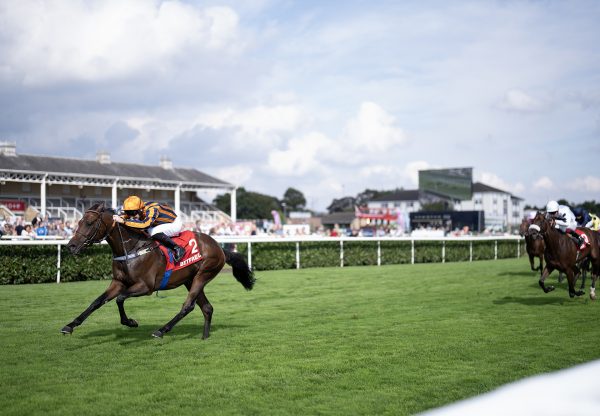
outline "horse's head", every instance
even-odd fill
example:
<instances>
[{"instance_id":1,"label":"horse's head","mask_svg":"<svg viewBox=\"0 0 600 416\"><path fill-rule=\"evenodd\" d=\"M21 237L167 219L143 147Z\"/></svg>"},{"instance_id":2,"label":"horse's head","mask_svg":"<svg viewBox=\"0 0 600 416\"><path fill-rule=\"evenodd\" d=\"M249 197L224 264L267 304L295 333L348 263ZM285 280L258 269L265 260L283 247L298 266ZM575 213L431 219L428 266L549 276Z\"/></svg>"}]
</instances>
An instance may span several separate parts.
<instances>
[{"instance_id":1,"label":"horse's head","mask_svg":"<svg viewBox=\"0 0 600 416\"><path fill-rule=\"evenodd\" d=\"M548 219L544 213L538 211L535 216L531 224L528 229L528 234L534 238L538 238L543 236L553 226L552 219Z\"/></svg>"},{"instance_id":2,"label":"horse's head","mask_svg":"<svg viewBox=\"0 0 600 416\"><path fill-rule=\"evenodd\" d=\"M526 236L528 233L528 231L530 223L528 219L526 218L524 218L521 223L519 229L519 234L522 236Z\"/></svg>"},{"instance_id":3,"label":"horse's head","mask_svg":"<svg viewBox=\"0 0 600 416\"><path fill-rule=\"evenodd\" d=\"M99 243L106 238L114 226L114 221L112 217L114 213L111 209L107 209L104 205L104 202L93 206L85 212L78 224L73 237L70 240L67 245L72 254L79 254L85 248L95 243Z\"/></svg>"}]
</instances>

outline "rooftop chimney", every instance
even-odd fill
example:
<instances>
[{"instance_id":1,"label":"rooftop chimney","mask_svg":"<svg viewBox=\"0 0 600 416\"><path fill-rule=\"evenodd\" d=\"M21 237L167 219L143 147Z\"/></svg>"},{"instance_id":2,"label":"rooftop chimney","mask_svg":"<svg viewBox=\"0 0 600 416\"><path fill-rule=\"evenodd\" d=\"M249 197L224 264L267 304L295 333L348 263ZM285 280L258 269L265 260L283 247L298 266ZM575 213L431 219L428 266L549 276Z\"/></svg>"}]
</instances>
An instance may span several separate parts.
<instances>
[{"instance_id":1,"label":"rooftop chimney","mask_svg":"<svg viewBox=\"0 0 600 416\"><path fill-rule=\"evenodd\" d=\"M161 156L159 166L164 169L171 170L173 169L173 164L171 160L166 156Z\"/></svg>"},{"instance_id":2,"label":"rooftop chimney","mask_svg":"<svg viewBox=\"0 0 600 416\"><path fill-rule=\"evenodd\" d=\"M13 142L4 141L0 142L0 153L1 155L10 156L16 156L16 142Z\"/></svg>"},{"instance_id":3,"label":"rooftop chimney","mask_svg":"<svg viewBox=\"0 0 600 416\"><path fill-rule=\"evenodd\" d=\"M98 153L97 151L97 155L96 159L98 163L103 164L110 164L111 162L110 153L109 153L105 151L99 151Z\"/></svg>"}]
</instances>

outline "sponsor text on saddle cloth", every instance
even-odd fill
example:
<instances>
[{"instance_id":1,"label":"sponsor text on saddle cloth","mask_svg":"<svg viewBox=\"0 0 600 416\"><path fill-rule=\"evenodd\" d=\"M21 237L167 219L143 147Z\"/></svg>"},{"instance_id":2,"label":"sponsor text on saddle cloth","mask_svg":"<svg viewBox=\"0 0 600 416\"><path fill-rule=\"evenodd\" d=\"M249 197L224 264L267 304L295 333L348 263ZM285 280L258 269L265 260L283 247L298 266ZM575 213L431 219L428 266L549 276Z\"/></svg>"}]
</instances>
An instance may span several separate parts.
<instances>
[{"instance_id":1,"label":"sponsor text on saddle cloth","mask_svg":"<svg viewBox=\"0 0 600 416\"><path fill-rule=\"evenodd\" d=\"M203 259L199 249L197 241L193 232L185 230L178 236L172 238L175 243L185 248L185 254L179 263L174 263L173 258L173 253L168 249L162 245L158 245L167 261L164 276L159 287L159 291L165 288L173 271L182 269Z\"/></svg>"}]
</instances>

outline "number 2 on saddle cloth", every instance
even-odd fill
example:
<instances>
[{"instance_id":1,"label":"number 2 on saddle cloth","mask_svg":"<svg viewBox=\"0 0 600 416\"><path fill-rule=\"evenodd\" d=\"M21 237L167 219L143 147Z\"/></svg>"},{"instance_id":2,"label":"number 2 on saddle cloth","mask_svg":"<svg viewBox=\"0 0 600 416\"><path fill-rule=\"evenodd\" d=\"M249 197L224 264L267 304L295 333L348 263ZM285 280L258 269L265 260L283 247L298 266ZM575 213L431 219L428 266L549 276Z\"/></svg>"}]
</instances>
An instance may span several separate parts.
<instances>
[{"instance_id":1,"label":"number 2 on saddle cloth","mask_svg":"<svg viewBox=\"0 0 600 416\"><path fill-rule=\"evenodd\" d=\"M202 260L202 256L199 250L197 241L193 232L185 230L179 236L171 237L175 243L185 248L185 254L179 263L174 263L173 258L173 253L163 245L159 245L159 247L165 257L167 262L165 272L158 291L165 288L173 271L181 269Z\"/></svg>"}]
</instances>

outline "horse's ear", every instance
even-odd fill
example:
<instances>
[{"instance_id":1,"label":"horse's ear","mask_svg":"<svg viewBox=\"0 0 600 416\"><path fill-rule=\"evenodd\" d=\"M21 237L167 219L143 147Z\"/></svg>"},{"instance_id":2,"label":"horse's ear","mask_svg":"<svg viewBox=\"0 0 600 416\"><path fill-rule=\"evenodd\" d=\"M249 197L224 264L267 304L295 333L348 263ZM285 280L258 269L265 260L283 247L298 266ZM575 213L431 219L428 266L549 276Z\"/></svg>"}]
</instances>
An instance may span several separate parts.
<instances>
[{"instance_id":1,"label":"horse's ear","mask_svg":"<svg viewBox=\"0 0 600 416\"><path fill-rule=\"evenodd\" d=\"M104 211L105 207L105 202L103 201L99 204L98 209L98 210L103 211Z\"/></svg>"}]
</instances>

